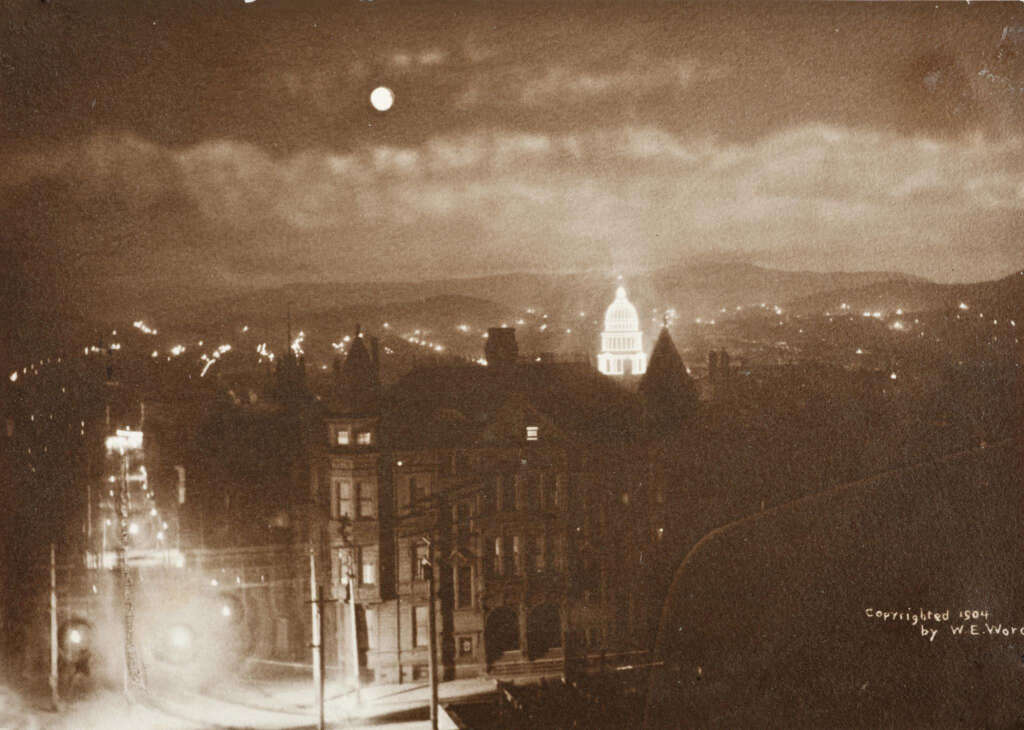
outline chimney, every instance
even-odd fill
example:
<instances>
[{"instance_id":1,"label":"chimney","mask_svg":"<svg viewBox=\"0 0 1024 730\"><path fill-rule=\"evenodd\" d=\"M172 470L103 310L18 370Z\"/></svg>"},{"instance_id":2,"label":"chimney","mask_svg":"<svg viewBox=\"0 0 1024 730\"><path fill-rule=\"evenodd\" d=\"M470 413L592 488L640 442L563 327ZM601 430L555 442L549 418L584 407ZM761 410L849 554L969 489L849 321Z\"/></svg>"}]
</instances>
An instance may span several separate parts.
<instances>
[{"instance_id":1,"label":"chimney","mask_svg":"<svg viewBox=\"0 0 1024 730\"><path fill-rule=\"evenodd\" d=\"M493 327L488 329L487 342L485 346L485 357L489 367L503 367L515 364L518 358L518 347L515 336L515 329L510 327Z\"/></svg>"}]
</instances>

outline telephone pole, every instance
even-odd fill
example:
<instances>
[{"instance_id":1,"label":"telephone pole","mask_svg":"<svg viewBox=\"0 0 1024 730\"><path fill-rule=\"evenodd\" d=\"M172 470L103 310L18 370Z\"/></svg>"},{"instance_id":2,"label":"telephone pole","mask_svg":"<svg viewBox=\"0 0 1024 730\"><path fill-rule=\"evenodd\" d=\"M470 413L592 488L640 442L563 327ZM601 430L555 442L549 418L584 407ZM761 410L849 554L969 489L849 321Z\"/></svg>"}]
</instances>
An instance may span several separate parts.
<instances>
[{"instance_id":1,"label":"telephone pole","mask_svg":"<svg viewBox=\"0 0 1024 730\"><path fill-rule=\"evenodd\" d=\"M435 591L434 548L432 542L427 538L423 538L428 547L428 556L423 562L424 570L427 574L429 597L428 611L429 651L429 670L431 690L430 711L431 730L438 730L438 678L437 655L436 624Z\"/></svg>"},{"instance_id":2,"label":"telephone pole","mask_svg":"<svg viewBox=\"0 0 1024 730\"><path fill-rule=\"evenodd\" d=\"M361 685L359 663L358 630L357 623L356 596L355 548L349 550L345 552L345 564L342 568L342 580L347 589L348 613L348 623L350 628L348 641L350 654L349 662L352 667L352 677L356 704L361 704Z\"/></svg>"},{"instance_id":3,"label":"telephone pole","mask_svg":"<svg viewBox=\"0 0 1024 730\"><path fill-rule=\"evenodd\" d=\"M322 603L321 589L317 582L317 578L314 551L310 549L310 574L312 634L312 649L313 675L315 694L315 702L318 709L318 730L324 730L325 726L324 709L324 681Z\"/></svg>"},{"instance_id":4,"label":"telephone pole","mask_svg":"<svg viewBox=\"0 0 1024 730\"><path fill-rule=\"evenodd\" d=\"M58 688L59 673L57 606L56 578L55 545L51 541L50 546L50 667L49 684L51 691L51 698L54 711L60 711L60 700Z\"/></svg>"}]
</instances>

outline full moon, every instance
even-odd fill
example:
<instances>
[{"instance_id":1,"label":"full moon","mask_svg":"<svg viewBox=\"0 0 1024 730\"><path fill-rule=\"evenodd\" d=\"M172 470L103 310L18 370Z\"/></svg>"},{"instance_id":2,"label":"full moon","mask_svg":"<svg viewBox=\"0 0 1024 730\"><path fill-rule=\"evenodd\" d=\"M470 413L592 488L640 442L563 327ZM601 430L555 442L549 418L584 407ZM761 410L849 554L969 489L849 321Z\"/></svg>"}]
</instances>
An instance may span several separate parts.
<instances>
[{"instance_id":1,"label":"full moon","mask_svg":"<svg viewBox=\"0 0 1024 730\"><path fill-rule=\"evenodd\" d=\"M394 94L389 88L381 86L374 89L370 95L370 101L372 106L379 111L386 111L390 109L394 102Z\"/></svg>"}]
</instances>

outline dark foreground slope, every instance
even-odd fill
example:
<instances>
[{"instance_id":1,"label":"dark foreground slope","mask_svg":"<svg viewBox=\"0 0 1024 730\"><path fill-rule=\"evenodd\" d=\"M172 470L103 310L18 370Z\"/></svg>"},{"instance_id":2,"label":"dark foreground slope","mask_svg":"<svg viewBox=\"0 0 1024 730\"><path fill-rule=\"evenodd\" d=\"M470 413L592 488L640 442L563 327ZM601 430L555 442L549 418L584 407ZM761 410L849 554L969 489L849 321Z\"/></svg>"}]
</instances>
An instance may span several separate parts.
<instances>
[{"instance_id":1,"label":"dark foreground slope","mask_svg":"<svg viewBox=\"0 0 1024 730\"><path fill-rule=\"evenodd\" d=\"M666 663L654 673L648 693L647 727L1009 727L1024 723L1024 581L1021 456L1019 442L1006 442L954 455L939 462L891 472L743 520L710 533L690 553L677 571L663 614L655 658ZM988 611L988 618L963 620L961 609ZM939 612L939 619L921 620L921 612Z\"/></svg>"}]
</instances>

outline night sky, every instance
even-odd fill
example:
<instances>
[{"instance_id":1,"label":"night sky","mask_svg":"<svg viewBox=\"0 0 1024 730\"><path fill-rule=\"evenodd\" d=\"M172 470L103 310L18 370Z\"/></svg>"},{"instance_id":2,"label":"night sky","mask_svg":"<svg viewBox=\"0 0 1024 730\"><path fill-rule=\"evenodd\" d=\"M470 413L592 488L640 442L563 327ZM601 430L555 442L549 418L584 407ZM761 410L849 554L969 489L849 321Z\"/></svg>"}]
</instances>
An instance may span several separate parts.
<instances>
[{"instance_id":1,"label":"night sky","mask_svg":"<svg viewBox=\"0 0 1024 730\"><path fill-rule=\"evenodd\" d=\"M7 296L141 302L154 293L194 295L283 282L430 278L502 272L595 269L620 272L717 256L788 269L899 270L947 282L998 278L1023 265L1024 197L1024 5L823 5L531 4L271 1L88 2L11 0L0 13L0 251L7 263ZM379 84L395 90L395 106L385 113L372 109L368 95Z\"/></svg>"}]
</instances>

